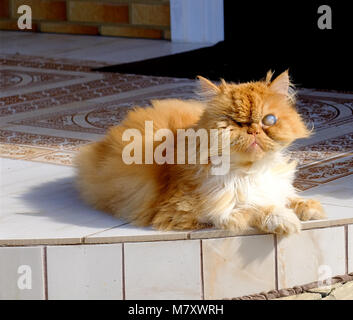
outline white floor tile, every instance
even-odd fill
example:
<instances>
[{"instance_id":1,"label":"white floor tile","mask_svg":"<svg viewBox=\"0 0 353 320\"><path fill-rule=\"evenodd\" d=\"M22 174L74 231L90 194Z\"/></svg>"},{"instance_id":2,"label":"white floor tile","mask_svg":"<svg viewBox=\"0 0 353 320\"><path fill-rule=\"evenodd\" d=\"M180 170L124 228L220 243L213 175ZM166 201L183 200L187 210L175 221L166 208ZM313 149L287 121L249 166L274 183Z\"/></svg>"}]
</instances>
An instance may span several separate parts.
<instances>
[{"instance_id":1,"label":"white floor tile","mask_svg":"<svg viewBox=\"0 0 353 320\"><path fill-rule=\"evenodd\" d=\"M345 273L345 245L344 226L336 227L322 229L304 230L299 234L284 238L279 238L278 243L278 274L279 288L289 288L297 285L301 285L330 278L337 275L341 275Z\"/></svg>"},{"instance_id":2,"label":"white floor tile","mask_svg":"<svg viewBox=\"0 0 353 320\"><path fill-rule=\"evenodd\" d=\"M154 300L163 299L201 299L200 248L200 242L197 240L182 240L180 241L146 242L140 243L128 243L124 244L125 263L125 281L126 299L132 299L143 300L150 299Z\"/></svg>"},{"instance_id":3,"label":"white floor tile","mask_svg":"<svg viewBox=\"0 0 353 320\"><path fill-rule=\"evenodd\" d=\"M0 244L47 244L80 243L85 236L126 223L105 213L93 209L87 205L80 199L77 191L74 186L74 172L72 167L47 164L21 160L2 159L2 171L0 185L0 221Z\"/></svg>"},{"instance_id":4,"label":"white floor tile","mask_svg":"<svg viewBox=\"0 0 353 320\"><path fill-rule=\"evenodd\" d=\"M319 200L325 204L331 204L340 206L344 206L353 207L353 175L348 175L348 176L341 178L308 190L301 193L302 196Z\"/></svg>"},{"instance_id":5,"label":"white floor tile","mask_svg":"<svg viewBox=\"0 0 353 320\"><path fill-rule=\"evenodd\" d=\"M341 206L337 205L323 204L323 207L328 218L321 220L316 220L302 221L302 229L306 229L322 227L327 227L348 224L353 222L353 208L351 207Z\"/></svg>"},{"instance_id":6,"label":"white floor tile","mask_svg":"<svg viewBox=\"0 0 353 320\"><path fill-rule=\"evenodd\" d=\"M123 299L122 270L122 248L121 244L113 244L111 245L95 245L73 246L55 246L47 248L48 292L48 299Z\"/></svg>"},{"instance_id":7,"label":"white floor tile","mask_svg":"<svg viewBox=\"0 0 353 320\"><path fill-rule=\"evenodd\" d=\"M45 299L43 256L43 247L27 247L17 248L13 247L5 248L0 248L0 300L7 299L21 300L32 299Z\"/></svg>"},{"instance_id":8,"label":"white floor tile","mask_svg":"<svg viewBox=\"0 0 353 320\"><path fill-rule=\"evenodd\" d=\"M203 266L205 299L215 299L232 298L271 290L275 289L275 262L274 239L272 235L261 235L257 236L246 236L216 239L202 240L203 252Z\"/></svg>"},{"instance_id":9,"label":"white floor tile","mask_svg":"<svg viewBox=\"0 0 353 320\"><path fill-rule=\"evenodd\" d=\"M352 224L348 226L348 273L353 273L353 224Z\"/></svg>"}]
</instances>

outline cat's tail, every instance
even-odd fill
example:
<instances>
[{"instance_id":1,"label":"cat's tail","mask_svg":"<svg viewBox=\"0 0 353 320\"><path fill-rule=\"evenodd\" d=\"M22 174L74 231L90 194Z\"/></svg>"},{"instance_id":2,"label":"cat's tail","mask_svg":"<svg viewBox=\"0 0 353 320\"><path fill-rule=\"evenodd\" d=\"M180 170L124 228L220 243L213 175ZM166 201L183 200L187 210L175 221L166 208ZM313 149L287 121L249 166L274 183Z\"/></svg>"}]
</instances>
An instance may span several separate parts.
<instances>
[{"instance_id":1,"label":"cat's tail","mask_svg":"<svg viewBox=\"0 0 353 320\"><path fill-rule=\"evenodd\" d=\"M76 169L76 186L82 199L88 204L99 210L104 211L129 222L135 221L140 225L148 225L150 220L149 214L154 209L152 204L159 195L158 188L150 167L138 165L125 165L121 159L121 153L113 148L114 142L109 137L100 141L82 147L74 162Z\"/></svg>"},{"instance_id":2,"label":"cat's tail","mask_svg":"<svg viewBox=\"0 0 353 320\"><path fill-rule=\"evenodd\" d=\"M85 202L100 210L106 211L107 209L104 205L104 193L102 189L104 182L104 178L101 171L99 162L101 161L99 157L101 153L99 151L102 147L102 142L96 142L84 146L80 148L78 155L74 158L74 164L76 171L76 176L75 185L78 190L81 197Z\"/></svg>"}]
</instances>

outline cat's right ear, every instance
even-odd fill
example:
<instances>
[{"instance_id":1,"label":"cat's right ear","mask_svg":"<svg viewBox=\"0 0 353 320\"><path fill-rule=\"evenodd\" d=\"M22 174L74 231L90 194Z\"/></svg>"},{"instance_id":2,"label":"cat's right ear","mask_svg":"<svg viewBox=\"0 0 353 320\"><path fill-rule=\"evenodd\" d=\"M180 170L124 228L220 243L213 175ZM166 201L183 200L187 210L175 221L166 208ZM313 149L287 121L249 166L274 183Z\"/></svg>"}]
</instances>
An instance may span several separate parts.
<instances>
[{"instance_id":1,"label":"cat's right ear","mask_svg":"<svg viewBox=\"0 0 353 320\"><path fill-rule=\"evenodd\" d=\"M217 94L221 92L220 88L209 80L201 76L197 76L198 80L199 78L200 88L201 94L205 96L212 96Z\"/></svg>"}]
</instances>

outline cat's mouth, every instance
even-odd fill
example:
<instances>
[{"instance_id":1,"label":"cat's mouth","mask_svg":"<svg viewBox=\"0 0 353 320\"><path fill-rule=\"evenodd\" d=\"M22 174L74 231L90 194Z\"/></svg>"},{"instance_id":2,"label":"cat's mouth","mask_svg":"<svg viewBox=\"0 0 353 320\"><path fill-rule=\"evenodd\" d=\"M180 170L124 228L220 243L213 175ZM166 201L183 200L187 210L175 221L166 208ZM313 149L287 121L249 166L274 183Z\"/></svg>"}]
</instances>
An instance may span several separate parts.
<instances>
[{"instance_id":1,"label":"cat's mouth","mask_svg":"<svg viewBox=\"0 0 353 320\"><path fill-rule=\"evenodd\" d=\"M264 151L263 148L257 139L255 138L253 142L251 143L247 149L247 152L262 152Z\"/></svg>"}]
</instances>

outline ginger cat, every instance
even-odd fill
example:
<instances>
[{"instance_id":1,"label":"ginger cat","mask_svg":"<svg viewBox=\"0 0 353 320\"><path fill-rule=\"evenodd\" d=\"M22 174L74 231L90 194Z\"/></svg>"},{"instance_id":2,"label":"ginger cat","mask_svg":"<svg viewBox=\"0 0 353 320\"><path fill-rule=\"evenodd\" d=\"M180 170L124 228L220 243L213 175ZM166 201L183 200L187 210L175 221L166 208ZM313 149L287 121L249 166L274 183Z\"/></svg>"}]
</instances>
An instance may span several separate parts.
<instances>
[{"instance_id":1,"label":"ginger cat","mask_svg":"<svg viewBox=\"0 0 353 320\"><path fill-rule=\"evenodd\" d=\"M239 232L243 232L253 227L262 231L286 235L299 232L301 228L300 220L323 219L325 214L319 202L314 200L305 200L298 197L292 184L297 164L284 155L284 150L296 139L308 137L310 133L295 108L294 93L287 70L271 82L272 72L268 71L266 79L260 81L237 84L222 82L218 86L206 79L199 77L203 101L169 99L152 102L152 107L144 108L138 107L131 111L120 125L111 128L103 140L84 146L76 159L77 173L77 185L83 199L96 208L107 212L140 226L152 226L157 229L170 230L198 229L212 226ZM177 164L159 163L152 159L152 163L147 163L146 149L151 148L153 152L163 145L177 151L177 132L181 129L205 130L217 129L220 133L223 128L229 135L229 170L223 174L212 174L211 171L215 166L212 161L205 162L200 159L194 163ZM127 129L138 129L141 133L142 151L133 149L134 156L142 158L142 163L128 163L124 160L125 148L132 142L123 136ZM174 140L147 141L145 129L146 121L153 121L152 135L160 129L167 129L174 134ZM208 153L208 160L223 150L226 145L212 151L209 142L206 146ZM201 143L197 140L195 153L199 156L201 152ZM178 159L174 153L171 160Z\"/></svg>"}]
</instances>

